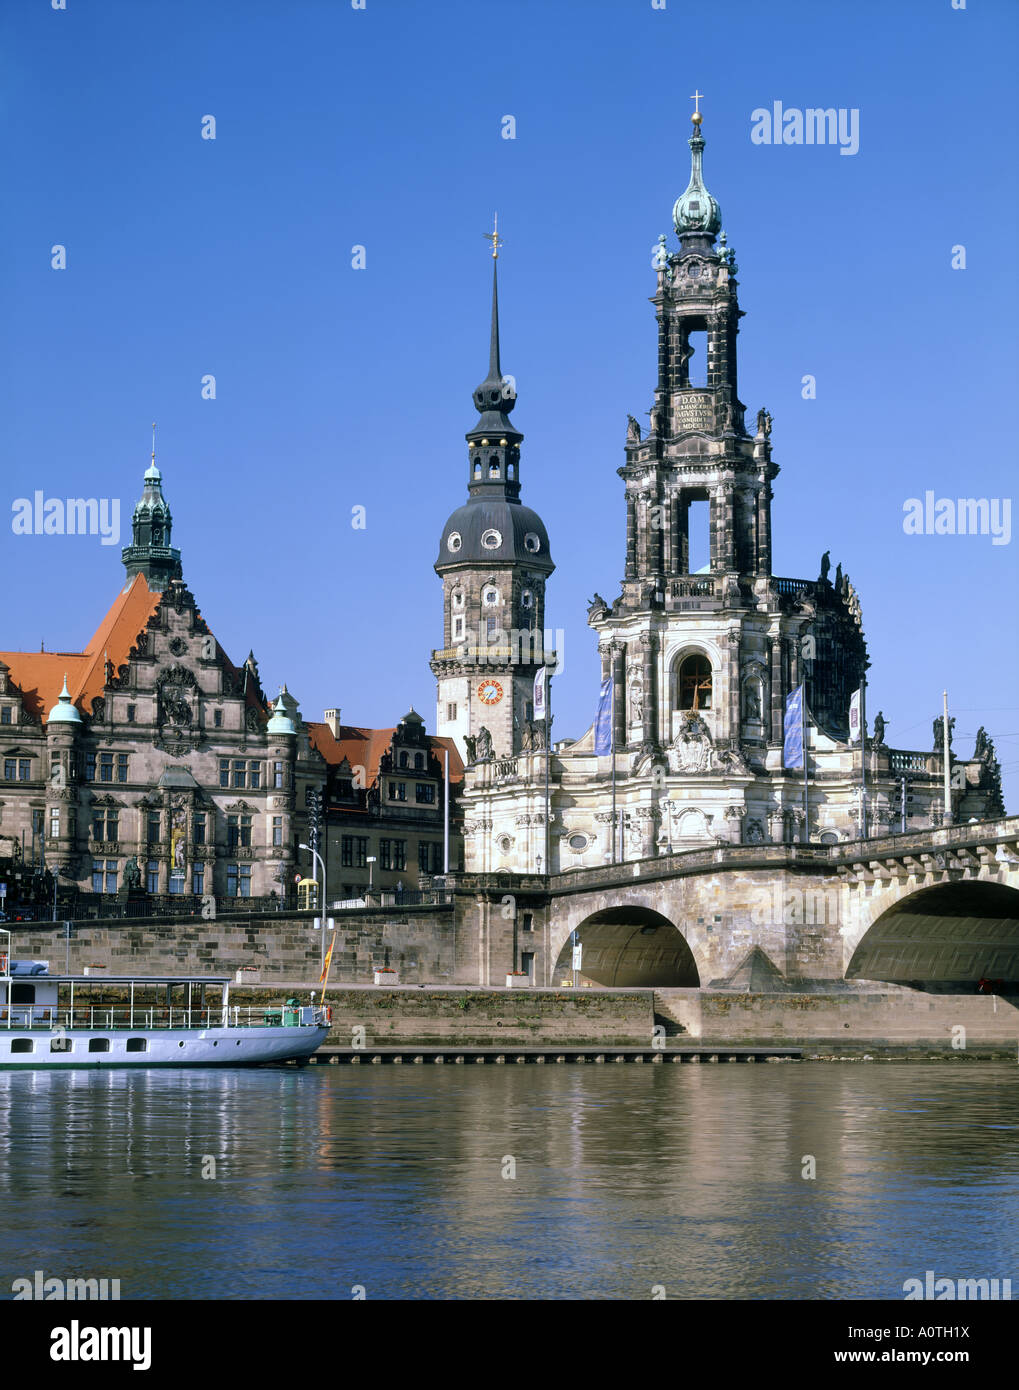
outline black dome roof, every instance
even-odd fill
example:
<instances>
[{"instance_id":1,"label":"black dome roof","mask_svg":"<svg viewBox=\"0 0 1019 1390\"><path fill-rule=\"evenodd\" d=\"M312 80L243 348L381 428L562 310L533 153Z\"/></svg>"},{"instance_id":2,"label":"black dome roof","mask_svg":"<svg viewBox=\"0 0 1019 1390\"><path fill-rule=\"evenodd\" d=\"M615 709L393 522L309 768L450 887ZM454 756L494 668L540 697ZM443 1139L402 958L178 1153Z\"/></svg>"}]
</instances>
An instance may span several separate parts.
<instances>
[{"instance_id":1,"label":"black dome roof","mask_svg":"<svg viewBox=\"0 0 1019 1390\"><path fill-rule=\"evenodd\" d=\"M549 575L555 568L550 552L548 536L542 519L530 508L501 496L473 498L451 514L443 528L439 554L434 567L439 572L459 566L523 562ZM482 537L491 532L498 533L499 543L493 546L494 536L488 536L489 544L482 544ZM450 545L450 537L459 537L459 545Z\"/></svg>"}]
</instances>

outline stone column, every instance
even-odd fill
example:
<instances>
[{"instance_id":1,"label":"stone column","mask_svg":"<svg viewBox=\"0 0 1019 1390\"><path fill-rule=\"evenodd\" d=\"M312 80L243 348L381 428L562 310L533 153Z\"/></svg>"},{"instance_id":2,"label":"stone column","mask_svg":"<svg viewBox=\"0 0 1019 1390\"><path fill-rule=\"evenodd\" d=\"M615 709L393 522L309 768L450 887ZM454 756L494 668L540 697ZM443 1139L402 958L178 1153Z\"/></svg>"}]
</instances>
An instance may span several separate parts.
<instances>
[{"instance_id":1,"label":"stone column","mask_svg":"<svg viewBox=\"0 0 1019 1390\"><path fill-rule=\"evenodd\" d=\"M771 729L770 736L772 742L781 742L783 737L783 696L782 661L782 638L769 639L771 714Z\"/></svg>"},{"instance_id":2,"label":"stone column","mask_svg":"<svg viewBox=\"0 0 1019 1390\"><path fill-rule=\"evenodd\" d=\"M727 487L720 487L715 489L711 499L712 517L712 544L711 567L712 572L735 570L734 521L734 499L732 489Z\"/></svg>"},{"instance_id":3,"label":"stone column","mask_svg":"<svg viewBox=\"0 0 1019 1390\"><path fill-rule=\"evenodd\" d=\"M765 480L757 493L757 524L758 534L757 565L757 574L770 574L772 561L771 524L770 503L773 491L770 486Z\"/></svg>"},{"instance_id":4,"label":"stone column","mask_svg":"<svg viewBox=\"0 0 1019 1390\"><path fill-rule=\"evenodd\" d=\"M621 642L612 642L611 647L611 667L613 682L613 737L616 751L626 746L625 710L626 693L625 682L625 645Z\"/></svg>"},{"instance_id":5,"label":"stone column","mask_svg":"<svg viewBox=\"0 0 1019 1390\"><path fill-rule=\"evenodd\" d=\"M730 630L727 635L727 648L728 654L727 677L728 685L727 728L718 730L720 735L734 740L739 738L741 730L741 693L740 670L741 634L739 630Z\"/></svg>"},{"instance_id":6,"label":"stone column","mask_svg":"<svg viewBox=\"0 0 1019 1390\"><path fill-rule=\"evenodd\" d=\"M643 704L643 721L642 740L644 745L657 744L657 710L658 706L655 658L658 646L658 639L655 633L641 634L640 641L642 664Z\"/></svg>"},{"instance_id":7,"label":"stone column","mask_svg":"<svg viewBox=\"0 0 1019 1390\"><path fill-rule=\"evenodd\" d=\"M636 564L637 542L637 523L635 499L633 493L627 492L626 497L626 554L624 578L635 578L637 571Z\"/></svg>"}]
</instances>

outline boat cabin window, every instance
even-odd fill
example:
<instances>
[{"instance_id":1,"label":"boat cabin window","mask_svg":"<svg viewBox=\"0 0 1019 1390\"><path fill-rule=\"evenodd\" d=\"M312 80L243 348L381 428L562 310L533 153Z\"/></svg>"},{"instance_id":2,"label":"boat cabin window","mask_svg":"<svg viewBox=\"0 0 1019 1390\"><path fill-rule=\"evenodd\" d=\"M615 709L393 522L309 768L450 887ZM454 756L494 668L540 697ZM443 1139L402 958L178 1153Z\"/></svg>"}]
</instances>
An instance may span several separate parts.
<instances>
[{"instance_id":1,"label":"boat cabin window","mask_svg":"<svg viewBox=\"0 0 1019 1390\"><path fill-rule=\"evenodd\" d=\"M17 1038L12 1040L11 1049L11 1053L30 1053L34 1052L34 1039Z\"/></svg>"},{"instance_id":2,"label":"boat cabin window","mask_svg":"<svg viewBox=\"0 0 1019 1390\"><path fill-rule=\"evenodd\" d=\"M12 982L11 1002L19 1004L34 1004L36 999L36 985L24 982Z\"/></svg>"},{"instance_id":3,"label":"boat cabin window","mask_svg":"<svg viewBox=\"0 0 1019 1390\"><path fill-rule=\"evenodd\" d=\"M126 1052L143 1052L147 1051L147 1039L139 1037L128 1038L126 1044Z\"/></svg>"},{"instance_id":4,"label":"boat cabin window","mask_svg":"<svg viewBox=\"0 0 1019 1390\"><path fill-rule=\"evenodd\" d=\"M110 1043L109 1039L103 1038L91 1038L89 1041L88 1050L90 1053L95 1052L108 1052L110 1049Z\"/></svg>"},{"instance_id":5,"label":"boat cabin window","mask_svg":"<svg viewBox=\"0 0 1019 1390\"><path fill-rule=\"evenodd\" d=\"M72 1043L71 1039L64 1037L55 1037L50 1040L50 1053L63 1053L72 1051Z\"/></svg>"}]
</instances>

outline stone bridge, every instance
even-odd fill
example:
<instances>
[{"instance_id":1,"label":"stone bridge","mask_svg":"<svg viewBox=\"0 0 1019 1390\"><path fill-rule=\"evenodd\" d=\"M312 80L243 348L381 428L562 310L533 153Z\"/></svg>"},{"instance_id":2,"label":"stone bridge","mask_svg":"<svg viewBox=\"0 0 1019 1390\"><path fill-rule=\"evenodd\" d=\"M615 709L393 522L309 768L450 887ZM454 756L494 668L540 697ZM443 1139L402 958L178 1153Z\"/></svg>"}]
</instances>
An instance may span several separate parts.
<instances>
[{"instance_id":1,"label":"stone bridge","mask_svg":"<svg viewBox=\"0 0 1019 1390\"><path fill-rule=\"evenodd\" d=\"M1019 816L835 844L721 846L552 876L462 875L456 881L457 977L465 982L500 985L507 970L526 967L537 986L572 978L570 949L574 931L583 949L581 975L594 983L616 987L731 986L753 990L801 988L808 982L875 980L944 992L975 991L983 979L1006 991L1019 985Z\"/></svg>"}]
</instances>

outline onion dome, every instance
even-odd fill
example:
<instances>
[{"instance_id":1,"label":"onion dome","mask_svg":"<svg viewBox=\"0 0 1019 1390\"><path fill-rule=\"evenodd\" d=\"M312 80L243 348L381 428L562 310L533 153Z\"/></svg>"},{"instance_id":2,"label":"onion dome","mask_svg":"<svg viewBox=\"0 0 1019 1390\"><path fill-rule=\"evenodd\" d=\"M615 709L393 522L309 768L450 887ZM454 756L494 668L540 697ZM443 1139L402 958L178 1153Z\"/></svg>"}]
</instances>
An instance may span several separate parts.
<instances>
[{"instance_id":1,"label":"onion dome","mask_svg":"<svg viewBox=\"0 0 1019 1390\"><path fill-rule=\"evenodd\" d=\"M689 141L691 152L691 175L687 188L673 206L673 220L676 232L681 236L692 233L713 236L721 229L721 213L718 201L706 190L702 175L702 154L705 143L700 131L702 117L700 111L695 111L692 117L694 132Z\"/></svg>"}]
</instances>

